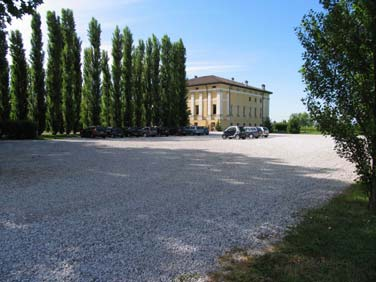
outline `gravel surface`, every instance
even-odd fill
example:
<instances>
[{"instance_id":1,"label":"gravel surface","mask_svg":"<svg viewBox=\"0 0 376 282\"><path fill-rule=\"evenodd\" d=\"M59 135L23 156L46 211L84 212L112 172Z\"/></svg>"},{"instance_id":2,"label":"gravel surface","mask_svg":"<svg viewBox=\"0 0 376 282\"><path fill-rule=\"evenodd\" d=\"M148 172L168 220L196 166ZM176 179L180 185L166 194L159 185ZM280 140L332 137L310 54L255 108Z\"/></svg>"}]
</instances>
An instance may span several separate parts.
<instances>
[{"instance_id":1,"label":"gravel surface","mask_svg":"<svg viewBox=\"0 0 376 282\"><path fill-rule=\"evenodd\" d=\"M206 273L215 267L218 256L235 247L245 248L251 252L260 250L269 242L279 239L286 228L298 220L297 214L306 208L318 205L343 189L354 179L353 166L339 158L333 150L333 140L320 136L298 135L273 135L266 139L254 140L221 140L219 135L200 137L180 137L109 139L104 140L76 139L49 141L0 141L0 281L172 281L180 277L188 277Z\"/></svg>"}]
</instances>

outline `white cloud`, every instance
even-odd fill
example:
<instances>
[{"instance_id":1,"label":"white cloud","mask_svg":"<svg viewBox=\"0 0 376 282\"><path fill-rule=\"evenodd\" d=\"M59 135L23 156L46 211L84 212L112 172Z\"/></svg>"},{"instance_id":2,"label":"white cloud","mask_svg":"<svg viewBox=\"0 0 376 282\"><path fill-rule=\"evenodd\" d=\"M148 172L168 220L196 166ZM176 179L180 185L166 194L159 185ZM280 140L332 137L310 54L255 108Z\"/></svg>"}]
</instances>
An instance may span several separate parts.
<instances>
[{"instance_id":1,"label":"white cloud","mask_svg":"<svg viewBox=\"0 0 376 282\"><path fill-rule=\"evenodd\" d=\"M188 62L187 65L187 75L188 77L192 77L195 75L201 75L216 74L225 73L230 71L234 72L235 71L239 71L245 69L246 65L234 64L230 64L222 62L221 62L220 62L198 61L200 62Z\"/></svg>"}]
</instances>

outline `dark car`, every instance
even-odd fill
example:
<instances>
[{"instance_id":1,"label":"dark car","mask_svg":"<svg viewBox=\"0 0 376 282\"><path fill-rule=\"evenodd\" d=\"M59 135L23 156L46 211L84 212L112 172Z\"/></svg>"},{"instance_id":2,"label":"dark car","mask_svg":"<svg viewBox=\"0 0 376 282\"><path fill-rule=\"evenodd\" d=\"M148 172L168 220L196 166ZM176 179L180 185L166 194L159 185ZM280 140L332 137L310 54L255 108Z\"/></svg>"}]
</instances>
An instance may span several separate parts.
<instances>
[{"instance_id":1,"label":"dark car","mask_svg":"<svg viewBox=\"0 0 376 282\"><path fill-rule=\"evenodd\" d=\"M141 134L145 137L154 137L158 135L158 131L157 128L151 127L146 127L142 129L143 134Z\"/></svg>"},{"instance_id":2,"label":"dark car","mask_svg":"<svg viewBox=\"0 0 376 282\"><path fill-rule=\"evenodd\" d=\"M222 137L224 139L245 139L247 138L247 134L244 128L245 127L235 126L230 126L223 132Z\"/></svg>"},{"instance_id":3,"label":"dark car","mask_svg":"<svg viewBox=\"0 0 376 282\"><path fill-rule=\"evenodd\" d=\"M158 136L168 136L170 135L170 131L169 128L163 127L157 127Z\"/></svg>"},{"instance_id":4,"label":"dark car","mask_svg":"<svg viewBox=\"0 0 376 282\"><path fill-rule=\"evenodd\" d=\"M204 133L205 135L209 135L209 128L208 127L204 127Z\"/></svg>"},{"instance_id":5,"label":"dark car","mask_svg":"<svg viewBox=\"0 0 376 282\"><path fill-rule=\"evenodd\" d=\"M128 127L125 131L126 136L131 137L140 137L144 135L144 132L142 128L132 127Z\"/></svg>"},{"instance_id":6,"label":"dark car","mask_svg":"<svg viewBox=\"0 0 376 282\"><path fill-rule=\"evenodd\" d=\"M94 138L99 137L106 138L107 135L106 130L104 127L98 126L91 126L87 128L81 130L80 135L82 137L90 138Z\"/></svg>"},{"instance_id":7,"label":"dark car","mask_svg":"<svg viewBox=\"0 0 376 282\"><path fill-rule=\"evenodd\" d=\"M181 129L181 135L185 135L183 136L190 135L194 135L195 133L193 127L187 126L183 127Z\"/></svg>"},{"instance_id":8,"label":"dark car","mask_svg":"<svg viewBox=\"0 0 376 282\"><path fill-rule=\"evenodd\" d=\"M246 131L248 139L249 138L256 138L256 139L260 137L261 135L259 131L256 127L244 127L245 131Z\"/></svg>"},{"instance_id":9,"label":"dark car","mask_svg":"<svg viewBox=\"0 0 376 282\"><path fill-rule=\"evenodd\" d=\"M122 137L120 138L124 137L124 133L123 129L119 128L115 128L109 127L106 129L107 137L117 138L115 137Z\"/></svg>"}]
</instances>

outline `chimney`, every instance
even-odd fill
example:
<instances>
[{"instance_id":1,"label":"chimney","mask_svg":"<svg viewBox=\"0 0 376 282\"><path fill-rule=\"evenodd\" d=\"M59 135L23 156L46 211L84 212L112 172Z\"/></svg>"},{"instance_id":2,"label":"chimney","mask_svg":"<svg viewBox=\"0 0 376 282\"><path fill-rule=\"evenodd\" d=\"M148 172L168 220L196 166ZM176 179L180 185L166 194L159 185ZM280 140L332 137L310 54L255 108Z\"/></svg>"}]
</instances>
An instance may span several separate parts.
<instances>
[{"instance_id":1,"label":"chimney","mask_svg":"<svg viewBox=\"0 0 376 282\"><path fill-rule=\"evenodd\" d=\"M198 78L197 74L196 76L195 74L194 78Z\"/></svg>"},{"instance_id":2,"label":"chimney","mask_svg":"<svg viewBox=\"0 0 376 282\"><path fill-rule=\"evenodd\" d=\"M264 91L266 88L265 84L262 84L261 86Z\"/></svg>"},{"instance_id":3,"label":"chimney","mask_svg":"<svg viewBox=\"0 0 376 282\"><path fill-rule=\"evenodd\" d=\"M234 81L234 77L232 77L231 80Z\"/></svg>"},{"instance_id":4,"label":"chimney","mask_svg":"<svg viewBox=\"0 0 376 282\"><path fill-rule=\"evenodd\" d=\"M246 80L245 83L246 86L248 86L248 80Z\"/></svg>"}]
</instances>

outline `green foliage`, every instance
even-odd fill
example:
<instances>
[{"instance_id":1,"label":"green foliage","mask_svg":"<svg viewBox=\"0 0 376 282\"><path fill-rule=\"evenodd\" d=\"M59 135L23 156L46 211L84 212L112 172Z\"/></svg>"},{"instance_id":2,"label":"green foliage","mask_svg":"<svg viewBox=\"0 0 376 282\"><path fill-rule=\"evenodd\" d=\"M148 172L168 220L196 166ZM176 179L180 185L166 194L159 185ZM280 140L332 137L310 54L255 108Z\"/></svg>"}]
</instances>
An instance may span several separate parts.
<instances>
[{"instance_id":1,"label":"green foliage","mask_svg":"<svg viewBox=\"0 0 376 282\"><path fill-rule=\"evenodd\" d=\"M112 104L113 112L113 121L112 123L114 127L122 127L122 115L121 84L122 64L121 66L122 54L122 38L119 27L117 25L113 34L112 43L112 75L113 87L112 96L113 106Z\"/></svg>"},{"instance_id":2,"label":"green foliage","mask_svg":"<svg viewBox=\"0 0 376 282\"><path fill-rule=\"evenodd\" d=\"M160 88L160 44L156 36L153 34L152 39L152 43L151 76L151 84L152 106L152 125L161 125L161 112L162 110Z\"/></svg>"},{"instance_id":3,"label":"green foliage","mask_svg":"<svg viewBox=\"0 0 376 282\"><path fill-rule=\"evenodd\" d=\"M296 117L299 121L299 125L302 127L308 127L313 126L313 123L311 118L309 114L305 112L301 113L297 113L290 115Z\"/></svg>"},{"instance_id":4,"label":"green foliage","mask_svg":"<svg viewBox=\"0 0 376 282\"><path fill-rule=\"evenodd\" d=\"M42 134L45 129L46 125L46 101L45 80L44 59L44 55L42 39L41 22L41 17L39 13L34 13L32 18L31 25L32 31L31 48L30 57L31 79L31 89L32 95L30 96L36 97L36 101L33 101L35 111L33 115L38 128L38 135Z\"/></svg>"},{"instance_id":5,"label":"green foliage","mask_svg":"<svg viewBox=\"0 0 376 282\"><path fill-rule=\"evenodd\" d=\"M84 59L83 80L83 87L82 91L81 108L80 106L81 112L80 116L81 120L81 123L83 128L87 127L91 125L89 118L89 101L91 93L92 77L91 73L92 59L92 50L91 48L87 48L85 49L84 50Z\"/></svg>"},{"instance_id":6,"label":"green foliage","mask_svg":"<svg viewBox=\"0 0 376 282\"><path fill-rule=\"evenodd\" d=\"M9 84L9 66L7 58L8 48L6 33L5 29L0 27L0 121L5 121L9 119L10 115L10 105Z\"/></svg>"},{"instance_id":7,"label":"green foliage","mask_svg":"<svg viewBox=\"0 0 376 282\"><path fill-rule=\"evenodd\" d=\"M73 70L74 74L72 84L73 82L73 108L74 114L73 112L74 117L73 132L76 133L81 129L80 118L81 97L82 93L82 82L81 59L81 41L76 33L74 37L73 48Z\"/></svg>"},{"instance_id":8,"label":"green foliage","mask_svg":"<svg viewBox=\"0 0 376 282\"><path fill-rule=\"evenodd\" d=\"M123 52L122 73L121 80L122 102L123 108L122 106L123 126L125 127L134 126L133 118L134 114L132 86L132 60L133 38L132 33L127 26L123 31Z\"/></svg>"},{"instance_id":9,"label":"green foliage","mask_svg":"<svg viewBox=\"0 0 376 282\"><path fill-rule=\"evenodd\" d=\"M288 125L289 124L285 121L281 121L283 122L274 122L273 125L273 132L282 133L287 133Z\"/></svg>"},{"instance_id":10,"label":"green foliage","mask_svg":"<svg viewBox=\"0 0 376 282\"><path fill-rule=\"evenodd\" d=\"M36 138L37 134L37 124L31 121L27 120L8 120L10 121L6 121L0 122L0 139L3 135L5 138L12 139L32 139Z\"/></svg>"},{"instance_id":11,"label":"green foliage","mask_svg":"<svg viewBox=\"0 0 376 282\"><path fill-rule=\"evenodd\" d=\"M223 130L219 120L216 122L215 129L217 131L222 131Z\"/></svg>"},{"instance_id":12,"label":"green foliage","mask_svg":"<svg viewBox=\"0 0 376 282\"><path fill-rule=\"evenodd\" d=\"M303 79L307 86L306 88L307 96L304 101L313 119L318 125L323 134L330 135L336 140L336 149L340 156L345 158L354 163L360 180L367 184L369 195L369 207L376 211L376 81L376 1L346 0L338 1L322 1L323 7L323 12L311 12L304 17L297 33L305 51L303 55L304 63L302 70ZM362 135L358 135L360 127Z\"/></svg>"},{"instance_id":13,"label":"green foliage","mask_svg":"<svg viewBox=\"0 0 376 282\"><path fill-rule=\"evenodd\" d=\"M63 125L62 102L62 78L61 61L63 44L59 17L56 16L55 12L48 11L47 14L48 40L48 55L47 70L46 81L47 103L48 128L54 135L58 132L63 133L64 129Z\"/></svg>"},{"instance_id":14,"label":"green foliage","mask_svg":"<svg viewBox=\"0 0 376 282\"><path fill-rule=\"evenodd\" d=\"M22 0L20 4L19 2L18 4L19 0L16 1L12 0L2 0L0 3L0 28L2 28L5 24L5 22L11 23L11 21L12 17L19 18L20 18L25 14L32 14L35 10L37 6L43 3L43 0Z\"/></svg>"},{"instance_id":15,"label":"green foliage","mask_svg":"<svg viewBox=\"0 0 376 282\"><path fill-rule=\"evenodd\" d=\"M75 24L73 13L73 11L69 9L62 9L61 28L63 39L62 62L62 90L63 106L62 104L65 131L68 135L73 129L75 121L74 94L74 90L75 84L74 85L75 69L74 63L75 59L75 50L74 46L76 37Z\"/></svg>"},{"instance_id":16,"label":"green foliage","mask_svg":"<svg viewBox=\"0 0 376 282\"><path fill-rule=\"evenodd\" d=\"M142 127L144 124L143 119L144 121L144 106L143 99L145 86L145 82L143 76L144 55L145 49L145 45L143 41L139 40L138 46L136 48L133 54L133 76L132 74L133 82L133 88L132 88L134 100L135 127Z\"/></svg>"},{"instance_id":17,"label":"green foliage","mask_svg":"<svg viewBox=\"0 0 376 282\"><path fill-rule=\"evenodd\" d=\"M269 117L265 118L263 122L263 126L268 128L270 133L274 132L273 131L273 126Z\"/></svg>"},{"instance_id":18,"label":"green foliage","mask_svg":"<svg viewBox=\"0 0 376 282\"><path fill-rule=\"evenodd\" d=\"M288 120L288 125L287 129L288 133L296 134L300 133L300 121L299 117L295 115L291 115L289 121Z\"/></svg>"},{"instance_id":19,"label":"green foliage","mask_svg":"<svg viewBox=\"0 0 376 282\"><path fill-rule=\"evenodd\" d=\"M161 48L161 58L160 78L161 88L161 122L163 126L172 126L175 122L173 119L173 111L172 107L176 107L173 103L173 90L174 92L172 81L172 71L173 73L172 64L173 56L172 50L172 46L170 38L165 34L162 39Z\"/></svg>"},{"instance_id":20,"label":"green foliage","mask_svg":"<svg viewBox=\"0 0 376 282\"><path fill-rule=\"evenodd\" d=\"M100 49L101 39L100 40L101 32L101 26L95 18L92 18L89 24L89 28L88 33L89 39L91 46L91 52L92 56L90 69L91 77L91 90L88 97L88 111L89 123L92 125L100 125L100 99L101 95L100 91L101 81L101 53Z\"/></svg>"},{"instance_id":21,"label":"green foliage","mask_svg":"<svg viewBox=\"0 0 376 282\"><path fill-rule=\"evenodd\" d=\"M27 93L28 81L27 64L25 55L25 51L23 45L22 36L20 32L17 30L11 32L10 41L10 51L12 59L11 72L11 118L14 120L26 120L28 116L28 104Z\"/></svg>"},{"instance_id":22,"label":"green foliage","mask_svg":"<svg viewBox=\"0 0 376 282\"><path fill-rule=\"evenodd\" d=\"M153 39L149 38L146 43L145 57L144 64L143 76L144 82L144 100L145 118L145 122L146 126L150 126L152 125L153 103L152 82L152 78L153 58L152 59L153 45L152 40Z\"/></svg>"},{"instance_id":23,"label":"green foliage","mask_svg":"<svg viewBox=\"0 0 376 282\"><path fill-rule=\"evenodd\" d=\"M113 114L113 110L112 106L113 104L111 95L112 89L111 76L109 68L109 59L108 54L107 52L103 50L102 53L102 75L103 79L101 91L102 94L101 99L101 124L104 126L111 126L113 118L112 119Z\"/></svg>"},{"instance_id":24,"label":"green foliage","mask_svg":"<svg viewBox=\"0 0 376 282\"><path fill-rule=\"evenodd\" d=\"M233 260L234 256L229 255L220 260L222 266L220 270L211 275L212 281L234 282L253 281L299 281L303 282L320 281L332 282L353 281L376 281L376 241L374 240L376 232L376 216L366 209L367 201L367 196L363 191L363 187L355 186L348 191L332 200L322 208L307 211L299 224L288 231L286 236L274 249L261 256L249 257L245 252L241 253L242 260Z\"/></svg>"}]
</instances>

